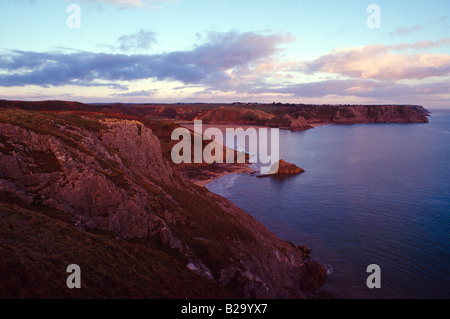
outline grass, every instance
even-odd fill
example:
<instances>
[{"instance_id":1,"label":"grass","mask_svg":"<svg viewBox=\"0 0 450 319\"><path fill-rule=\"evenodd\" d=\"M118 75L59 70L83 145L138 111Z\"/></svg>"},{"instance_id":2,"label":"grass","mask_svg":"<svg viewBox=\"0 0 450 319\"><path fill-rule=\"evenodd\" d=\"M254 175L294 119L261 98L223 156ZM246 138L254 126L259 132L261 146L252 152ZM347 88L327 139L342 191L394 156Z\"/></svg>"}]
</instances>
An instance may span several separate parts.
<instances>
[{"instance_id":1,"label":"grass","mask_svg":"<svg viewBox=\"0 0 450 319\"><path fill-rule=\"evenodd\" d=\"M16 205L10 205L2 203L0 207L0 298L229 298L233 296L214 283L191 272L181 263L169 254L155 248L150 241L133 242L119 241L108 235L83 232L65 222L53 219L39 212L26 209ZM81 275L82 289L67 289L66 280L70 274L66 273L67 266L75 263L81 267Z\"/></svg>"},{"instance_id":2,"label":"grass","mask_svg":"<svg viewBox=\"0 0 450 319\"><path fill-rule=\"evenodd\" d=\"M90 119L81 115L85 113L77 114L73 112L28 111L26 110L16 109L0 108L0 123L4 123L11 124L27 128L41 133L58 136L61 134L55 125L59 125L81 127L91 131L98 132L106 128L107 127L95 119Z\"/></svg>"},{"instance_id":3,"label":"grass","mask_svg":"<svg viewBox=\"0 0 450 319\"><path fill-rule=\"evenodd\" d=\"M125 241L116 241L114 235L97 232L93 233L83 232L71 225L70 221L58 217L58 212L45 213L49 209L43 206L25 206L17 200L0 198L0 284L0 297L9 298L214 298L233 297L228 292L214 283L187 270L185 258L151 240ZM190 191L183 192L163 184L149 175L152 186L137 176L126 175L114 162L102 158L81 144L79 136L66 130L57 129L58 125L100 129L95 123L103 114L91 120L80 115L6 109L0 111L0 123L9 123L41 133L57 137L74 148L72 156L77 156L76 151L80 151L94 157L104 170L112 173L104 174L113 181L116 186L127 189L129 182L135 183L160 200L153 209L156 214L179 209L161 197L161 191L155 189L155 185L164 189L182 208L182 213L190 220L188 225L173 226L174 234L187 244L208 264L217 265L229 249L226 236L241 238L245 231L236 226L237 222L217 224L220 229L211 229L210 224L218 217L226 219L225 213L216 206L211 200ZM64 285L68 275L64 270L72 262L81 266L83 277L81 290L70 290ZM151 128L159 137L166 148L170 147L170 133L175 124L164 122L154 123L146 121L146 126ZM57 167L48 153L32 151L32 155L38 165L35 172L44 172L51 168L41 164ZM197 237L209 238L207 243L198 241ZM185 185L188 190L194 185Z\"/></svg>"},{"instance_id":4,"label":"grass","mask_svg":"<svg viewBox=\"0 0 450 319\"><path fill-rule=\"evenodd\" d=\"M70 221L57 216L64 214L43 206L25 206L17 200L3 199L0 195L0 297L7 298L231 298L231 294L216 284L186 269L188 261L185 257L151 239L120 241L112 234L104 232L83 232L73 226ZM183 222L170 224L172 233L191 249L216 276L220 270L230 266L230 257L248 260L262 247L249 228L245 227L247 215L234 215L226 211L209 195L207 190L184 181L176 173L172 177L175 187L167 185L151 176L146 176L150 183L137 174L126 174L115 162L104 159L81 143L83 137L73 131L58 129L58 125L79 127L94 131L106 129L98 120L111 117L140 121L160 139L164 157L170 161L171 146L178 142L170 140L171 132L178 125L164 121L156 121L125 114L86 114L65 112L61 113L0 109L0 123L9 123L58 138L71 147L74 157L81 152L91 156L100 163L103 173L118 187L129 190L129 183L133 183L147 191L157 202L151 211L164 219L164 214L181 214ZM65 284L67 278L66 267L74 263L80 265L82 272L82 290L69 290ZM36 154L43 161L47 154Z\"/></svg>"}]
</instances>

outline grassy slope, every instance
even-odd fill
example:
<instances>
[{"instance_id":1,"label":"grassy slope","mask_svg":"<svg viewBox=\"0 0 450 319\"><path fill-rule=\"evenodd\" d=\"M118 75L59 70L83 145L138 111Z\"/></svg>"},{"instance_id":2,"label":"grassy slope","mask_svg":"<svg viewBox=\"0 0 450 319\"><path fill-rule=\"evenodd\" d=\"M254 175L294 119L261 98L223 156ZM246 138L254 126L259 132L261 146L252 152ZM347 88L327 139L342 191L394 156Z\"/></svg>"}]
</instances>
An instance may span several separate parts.
<instances>
[{"instance_id":1,"label":"grassy slope","mask_svg":"<svg viewBox=\"0 0 450 319\"><path fill-rule=\"evenodd\" d=\"M150 242L132 242L118 241L106 234L98 234L83 232L65 222L51 218L38 211L31 211L18 206L0 203L0 297L5 298L207 298L229 298L231 295L213 283L191 272L182 264L168 254L153 247ZM76 262L81 268L82 289L71 290L66 287L66 280L69 275L65 267Z\"/></svg>"},{"instance_id":2,"label":"grassy slope","mask_svg":"<svg viewBox=\"0 0 450 319\"><path fill-rule=\"evenodd\" d=\"M37 297L42 298L68 297L89 298L214 298L232 297L224 289L188 270L185 265L186 261L175 253L156 246L151 240L129 241L117 241L113 235L104 233L96 234L79 231L62 212L52 211L43 206L28 206L7 196L0 196L0 297L27 298ZM41 112L12 109L0 109L0 123L8 123L58 137L66 143L83 151L90 152L79 143L77 135L55 129L54 123L78 126L95 131L104 129L97 121L68 112ZM65 268L72 263L78 263L82 269L82 278L83 290L69 290L64 283L68 275ZM152 125L163 137L169 130L164 124ZM90 117L99 118L103 114L89 114ZM104 159L97 158L102 164L109 165ZM6 143L2 150L8 152Z\"/></svg>"},{"instance_id":3,"label":"grassy slope","mask_svg":"<svg viewBox=\"0 0 450 319\"><path fill-rule=\"evenodd\" d=\"M7 200L0 204L0 296L9 297L89 297L182 298L186 297L211 298L231 296L221 288L187 270L186 261L173 253L155 245L150 241L119 241L107 234L95 234L82 232L57 217L58 211L49 216L46 208L11 206L15 203ZM225 267L225 257L236 244L248 246L247 253L259 247L256 240L240 222L241 216L231 216L223 211L212 198L206 196L207 190L193 185L186 185L186 191L182 192L165 184L158 185L179 204L188 221L188 227L180 224L172 227L173 233L192 249L194 253L215 270ZM54 123L69 124L99 131L98 122L83 118L69 112L46 112L7 110L0 109L0 123L11 123L39 132L56 136L73 147L88 152L77 140L77 135L55 129ZM75 260L81 266L83 275L83 291L71 291L66 288L65 281L68 275L64 269ZM144 122L160 138L165 157L168 158L171 143L169 135L175 124ZM95 118L112 115L84 113ZM111 164L98 158L99 162L105 165ZM184 182L175 176L181 186ZM116 117L131 118L120 114ZM150 192L155 191L142 185Z\"/></svg>"}]
</instances>

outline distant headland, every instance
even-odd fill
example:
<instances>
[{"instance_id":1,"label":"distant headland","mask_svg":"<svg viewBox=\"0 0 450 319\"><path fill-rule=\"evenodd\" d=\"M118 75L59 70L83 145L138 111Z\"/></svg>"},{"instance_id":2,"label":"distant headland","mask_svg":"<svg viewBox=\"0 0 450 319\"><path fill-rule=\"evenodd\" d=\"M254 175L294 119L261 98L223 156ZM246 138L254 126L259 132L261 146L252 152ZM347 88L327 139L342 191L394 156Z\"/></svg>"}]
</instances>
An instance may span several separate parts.
<instances>
[{"instance_id":1,"label":"distant headland","mask_svg":"<svg viewBox=\"0 0 450 319\"><path fill-rule=\"evenodd\" d=\"M140 117L188 122L201 119L203 123L216 124L232 124L255 125L284 128L292 130L300 130L309 129L319 125L330 124L356 124L379 123L428 123L429 111L422 106L416 105L340 105L287 104L277 103L268 104L252 103L202 103L148 104L125 104L121 103L101 104L87 104L78 102L60 101L42 101L36 102L0 100L0 108L16 108L30 110L99 112L111 114L125 114Z\"/></svg>"}]
</instances>

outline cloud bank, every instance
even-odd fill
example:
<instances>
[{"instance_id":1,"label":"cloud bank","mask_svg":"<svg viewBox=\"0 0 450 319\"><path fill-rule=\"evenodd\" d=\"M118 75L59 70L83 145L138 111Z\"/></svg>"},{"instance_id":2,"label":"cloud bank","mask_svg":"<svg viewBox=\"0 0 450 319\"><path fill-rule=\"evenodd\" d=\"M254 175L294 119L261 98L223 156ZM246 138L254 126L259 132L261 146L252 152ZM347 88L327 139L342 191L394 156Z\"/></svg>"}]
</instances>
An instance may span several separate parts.
<instances>
[{"instance_id":1,"label":"cloud bank","mask_svg":"<svg viewBox=\"0 0 450 319\"><path fill-rule=\"evenodd\" d=\"M126 52L133 51L146 50L150 49L151 45L157 43L156 36L157 35L153 32L142 29L138 33L134 34L126 35L121 36L117 41L117 44L120 51Z\"/></svg>"},{"instance_id":2,"label":"cloud bank","mask_svg":"<svg viewBox=\"0 0 450 319\"><path fill-rule=\"evenodd\" d=\"M327 54L313 61L305 63L303 67L306 73L310 73L321 72L338 74L349 77L363 79L372 79L386 81L395 81L409 79L423 79L431 77L442 77L450 74L450 55L446 54L428 53L415 52L411 53L397 52L409 49L422 49L437 48L441 46L450 44L450 39L444 39L435 42L427 41L418 42L413 44L404 44L387 46L385 45L373 45L357 48L351 48L343 50L338 50Z\"/></svg>"},{"instance_id":3,"label":"cloud bank","mask_svg":"<svg viewBox=\"0 0 450 319\"><path fill-rule=\"evenodd\" d=\"M145 79L168 80L180 81L185 84L206 84L225 80L230 78L226 71L234 68L244 68L266 57L274 55L279 50L276 46L289 40L289 35L259 35L255 33L242 33L230 32L228 33L210 33L206 42L188 51L178 51L161 54L146 55L142 54L131 55L84 52L65 53L57 52L36 52L13 50L0 55L0 86L38 85L43 87L73 84L89 86L91 82L97 84L103 82L108 86L115 81L132 81ZM120 39L124 49L129 49L139 43L139 39L135 37L128 37ZM148 33L141 33L145 38L153 40L153 35Z\"/></svg>"},{"instance_id":4,"label":"cloud bank","mask_svg":"<svg viewBox=\"0 0 450 319\"><path fill-rule=\"evenodd\" d=\"M31 85L47 88L68 86L89 87L106 87L117 91L110 92L110 97L156 97L158 90L133 88L133 83L143 80L176 82L171 90L180 92L186 88L195 88L198 96L236 95L257 97L275 95L290 98L322 98L327 96L364 98L374 100L409 100L415 97L435 99L450 99L450 55L443 53L431 53L430 50L442 48L450 45L450 37L435 41L423 41L393 45L373 45L335 50L310 61L288 61L283 58L281 46L294 40L290 34L259 34L251 32L212 32L207 34L203 41L189 50L168 52L159 54L127 54L139 50L146 50L156 43L156 37L153 32L142 30L138 33L120 37L117 44L122 53L98 53L81 51L61 52L39 52L12 50L0 54L0 87L21 87Z\"/></svg>"}]
</instances>

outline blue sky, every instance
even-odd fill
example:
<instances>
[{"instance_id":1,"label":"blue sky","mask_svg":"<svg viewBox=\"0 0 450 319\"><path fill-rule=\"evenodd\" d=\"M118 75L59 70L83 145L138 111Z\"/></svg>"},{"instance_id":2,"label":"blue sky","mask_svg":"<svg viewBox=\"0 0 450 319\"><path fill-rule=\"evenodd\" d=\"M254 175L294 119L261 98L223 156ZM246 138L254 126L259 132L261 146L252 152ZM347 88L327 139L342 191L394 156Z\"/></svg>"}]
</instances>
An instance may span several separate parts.
<instances>
[{"instance_id":1,"label":"blue sky","mask_svg":"<svg viewBox=\"0 0 450 319\"><path fill-rule=\"evenodd\" d=\"M208 0L1 0L0 5L0 98L28 100L61 99L88 102L243 102L340 103L375 103L420 104L433 108L450 106L450 0L415 1L347 0L340 1L320 0ZM366 21L375 12L366 12L370 4L376 4L380 10L380 28L369 28ZM66 20L74 14L66 10L73 3L80 8L80 28L69 28Z\"/></svg>"}]
</instances>

